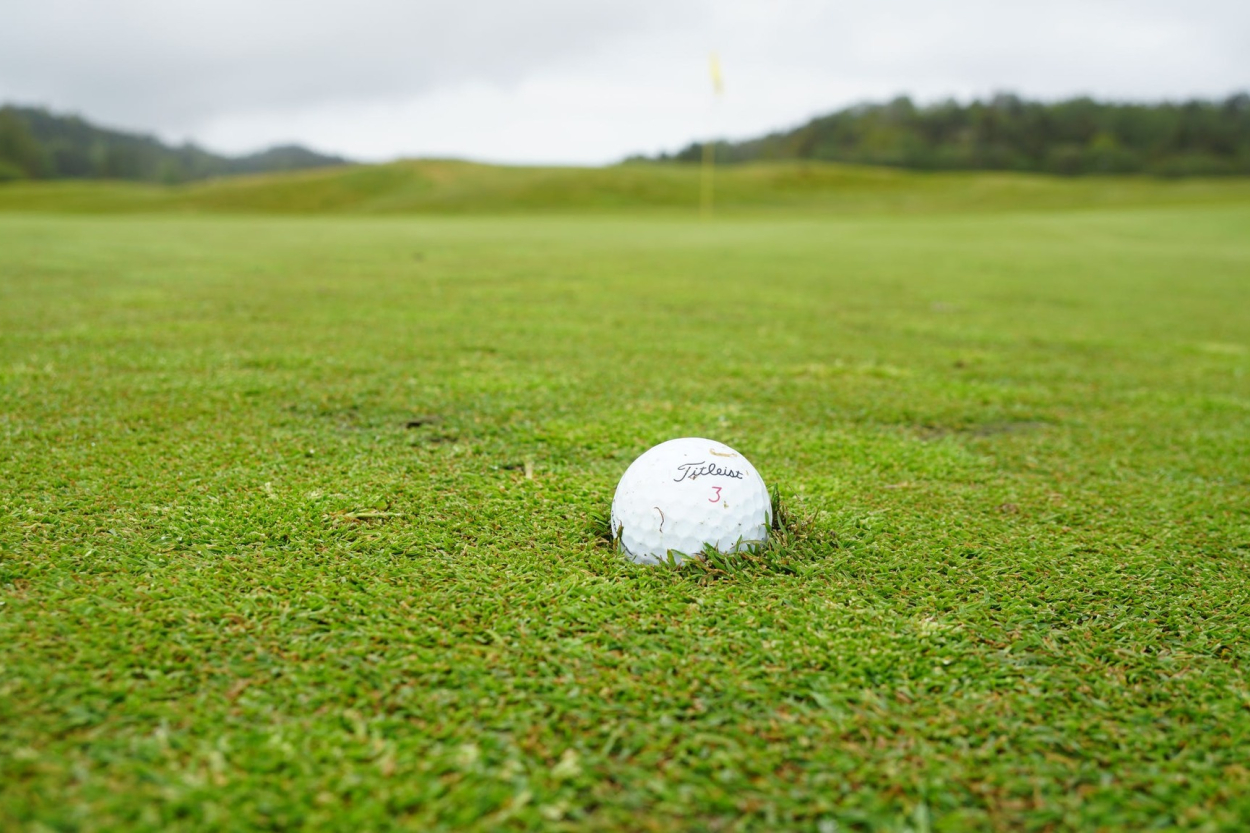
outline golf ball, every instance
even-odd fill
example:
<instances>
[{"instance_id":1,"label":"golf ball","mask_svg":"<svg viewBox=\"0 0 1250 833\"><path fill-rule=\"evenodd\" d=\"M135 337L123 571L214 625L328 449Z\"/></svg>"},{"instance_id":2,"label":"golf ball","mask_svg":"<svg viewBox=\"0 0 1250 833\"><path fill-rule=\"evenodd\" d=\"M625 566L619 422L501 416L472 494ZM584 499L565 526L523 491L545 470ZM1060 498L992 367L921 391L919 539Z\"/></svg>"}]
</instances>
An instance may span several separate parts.
<instances>
[{"instance_id":1,"label":"golf ball","mask_svg":"<svg viewBox=\"0 0 1250 833\"><path fill-rule=\"evenodd\" d=\"M726 445L703 438L673 439L649 449L629 466L617 486L610 513L613 536L624 553L636 563L653 564L662 562L671 551L676 563L703 550L708 543L723 553L765 544L771 521L771 500L763 479L749 461Z\"/></svg>"}]
</instances>

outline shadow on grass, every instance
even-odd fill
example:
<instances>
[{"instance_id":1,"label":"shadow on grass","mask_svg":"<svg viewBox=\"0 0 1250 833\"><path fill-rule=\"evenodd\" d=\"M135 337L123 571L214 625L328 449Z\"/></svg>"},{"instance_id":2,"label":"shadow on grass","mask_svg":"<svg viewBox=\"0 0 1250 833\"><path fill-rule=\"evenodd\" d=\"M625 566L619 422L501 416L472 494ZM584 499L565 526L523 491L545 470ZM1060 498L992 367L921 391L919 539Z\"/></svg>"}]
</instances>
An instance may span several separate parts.
<instances>
[{"instance_id":1,"label":"shadow on grass","mask_svg":"<svg viewBox=\"0 0 1250 833\"><path fill-rule=\"evenodd\" d=\"M799 512L775 484L770 491L771 507L771 526L767 544L729 553L720 552L710 545L706 545L703 551L686 558L679 564L671 551L666 562L651 569L667 570L706 580L711 580L744 574L767 572L785 574L797 574L818 555L836 546L836 535L819 527L813 514ZM588 518L587 532L596 546L613 549L617 546L608 513L594 513Z\"/></svg>"}]
</instances>

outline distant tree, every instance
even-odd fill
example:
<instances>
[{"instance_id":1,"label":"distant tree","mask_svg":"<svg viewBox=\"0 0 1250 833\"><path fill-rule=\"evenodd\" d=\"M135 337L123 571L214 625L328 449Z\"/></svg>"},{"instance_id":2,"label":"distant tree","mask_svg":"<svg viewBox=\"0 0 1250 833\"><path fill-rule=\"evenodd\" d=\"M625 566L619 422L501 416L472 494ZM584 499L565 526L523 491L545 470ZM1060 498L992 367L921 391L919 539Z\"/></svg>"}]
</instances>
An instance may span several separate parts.
<instances>
[{"instance_id":1,"label":"distant tree","mask_svg":"<svg viewBox=\"0 0 1250 833\"><path fill-rule=\"evenodd\" d=\"M9 179L34 178L42 176L47 172L48 162L45 152L31 133L25 121L17 110L11 107L2 107L0 111L0 180Z\"/></svg>"},{"instance_id":2,"label":"distant tree","mask_svg":"<svg viewBox=\"0 0 1250 833\"><path fill-rule=\"evenodd\" d=\"M904 96L886 103L858 105L815 119L794 129L743 142L716 144L717 160L731 162L776 159L808 159L936 170L973 169L1036 171L1067 175L1142 172L1163 175L1250 174L1250 94L1237 94L1221 102L1193 101L1177 104L1114 104L1079 98L1052 103L1028 102L1008 92L963 106L951 100L920 107ZM662 160L691 163L700 159L701 144L693 144Z\"/></svg>"},{"instance_id":3,"label":"distant tree","mask_svg":"<svg viewBox=\"0 0 1250 833\"><path fill-rule=\"evenodd\" d=\"M0 109L0 180L36 177L59 178L109 178L174 183L214 176L289 170L347 164L347 160L321 154L296 146L275 148L255 154L235 158L219 156L189 144L171 148L154 137L99 128L75 116L57 115L40 108L6 106Z\"/></svg>"}]
</instances>

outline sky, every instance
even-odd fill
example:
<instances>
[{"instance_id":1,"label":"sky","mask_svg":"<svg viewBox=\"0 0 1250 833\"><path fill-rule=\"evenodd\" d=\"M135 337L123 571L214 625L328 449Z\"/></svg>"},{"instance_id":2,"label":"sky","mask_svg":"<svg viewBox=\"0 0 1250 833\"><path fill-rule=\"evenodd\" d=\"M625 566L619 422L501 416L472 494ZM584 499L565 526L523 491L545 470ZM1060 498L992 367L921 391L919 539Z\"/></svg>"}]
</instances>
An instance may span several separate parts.
<instances>
[{"instance_id":1,"label":"sky","mask_svg":"<svg viewBox=\"0 0 1250 833\"><path fill-rule=\"evenodd\" d=\"M962 102L1006 90L1044 101L1079 95L1118 100L1216 98L1250 88L1250 3L1245 0L1046 0L884 0L848 2L809 0L458 0L452 3L405 0L6 0L0 35L0 100L76 113L94 122L234 154L292 142L366 161L430 155L512 163L604 164L632 154L671 151L710 137L747 138L792 126L848 105L906 94L921 104L952 97ZM724 94L713 94L708 57L715 51L723 72Z\"/></svg>"}]
</instances>

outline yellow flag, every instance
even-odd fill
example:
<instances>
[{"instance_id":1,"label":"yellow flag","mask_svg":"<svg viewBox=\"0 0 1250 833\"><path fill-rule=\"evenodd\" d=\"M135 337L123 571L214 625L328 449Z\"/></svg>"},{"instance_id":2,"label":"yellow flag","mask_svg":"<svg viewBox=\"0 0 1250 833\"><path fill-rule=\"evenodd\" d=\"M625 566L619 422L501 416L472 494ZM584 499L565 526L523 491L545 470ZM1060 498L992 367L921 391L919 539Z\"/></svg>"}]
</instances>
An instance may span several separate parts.
<instances>
[{"instance_id":1,"label":"yellow flag","mask_svg":"<svg viewBox=\"0 0 1250 833\"><path fill-rule=\"evenodd\" d=\"M723 80L719 60L716 52L710 53L710 70L714 91L718 95L723 94Z\"/></svg>"}]
</instances>

